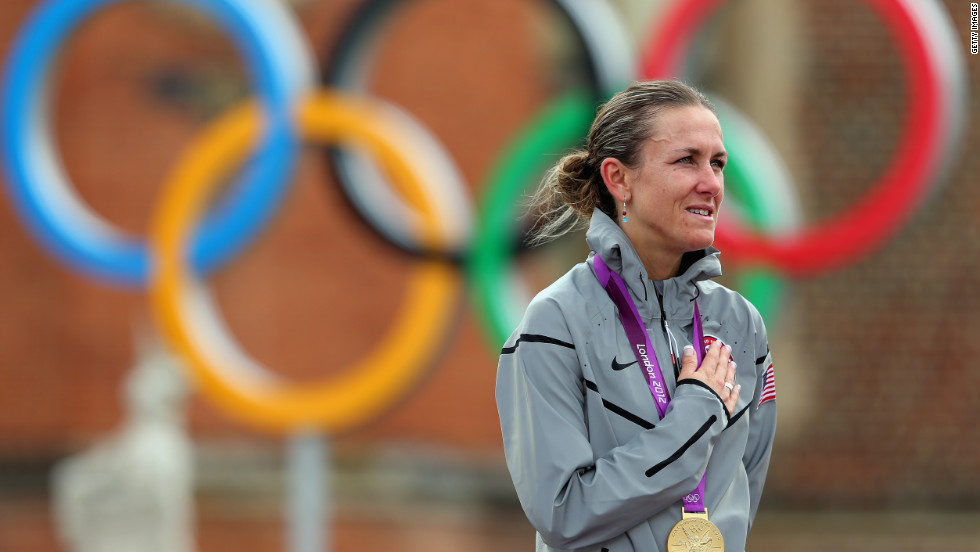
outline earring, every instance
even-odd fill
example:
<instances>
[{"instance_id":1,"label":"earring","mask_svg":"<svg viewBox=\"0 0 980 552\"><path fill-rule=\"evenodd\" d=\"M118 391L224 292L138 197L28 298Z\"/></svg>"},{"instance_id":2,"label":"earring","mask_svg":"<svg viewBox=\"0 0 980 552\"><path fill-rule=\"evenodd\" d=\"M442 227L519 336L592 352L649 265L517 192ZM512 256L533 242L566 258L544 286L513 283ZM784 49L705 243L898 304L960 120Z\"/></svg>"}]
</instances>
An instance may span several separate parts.
<instances>
[{"instance_id":1,"label":"earring","mask_svg":"<svg viewBox=\"0 0 980 552\"><path fill-rule=\"evenodd\" d=\"M628 222L626 207L626 203L624 200L623 205L622 218L622 222Z\"/></svg>"}]
</instances>

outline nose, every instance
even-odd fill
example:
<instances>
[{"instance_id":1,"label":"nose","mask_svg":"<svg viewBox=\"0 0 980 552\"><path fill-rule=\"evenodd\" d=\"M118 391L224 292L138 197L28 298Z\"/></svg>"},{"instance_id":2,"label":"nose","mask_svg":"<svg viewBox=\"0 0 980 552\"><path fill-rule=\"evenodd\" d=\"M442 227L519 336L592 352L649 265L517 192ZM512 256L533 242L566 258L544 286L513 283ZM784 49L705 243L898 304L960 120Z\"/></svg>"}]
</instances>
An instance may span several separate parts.
<instances>
[{"instance_id":1,"label":"nose","mask_svg":"<svg viewBox=\"0 0 980 552\"><path fill-rule=\"evenodd\" d=\"M724 187L724 181L722 172L709 163L703 169L699 171L697 185L695 189L698 194L704 195L712 198L722 194Z\"/></svg>"}]
</instances>

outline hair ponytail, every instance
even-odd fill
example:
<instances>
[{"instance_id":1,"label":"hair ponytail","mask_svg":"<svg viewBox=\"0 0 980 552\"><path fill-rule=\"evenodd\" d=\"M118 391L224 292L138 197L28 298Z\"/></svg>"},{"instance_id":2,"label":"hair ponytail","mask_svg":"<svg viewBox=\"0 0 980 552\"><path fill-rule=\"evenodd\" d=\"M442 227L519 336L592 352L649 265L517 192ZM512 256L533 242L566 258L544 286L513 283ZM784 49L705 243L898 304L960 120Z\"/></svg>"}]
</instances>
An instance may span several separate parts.
<instances>
[{"instance_id":1,"label":"hair ponytail","mask_svg":"<svg viewBox=\"0 0 980 552\"><path fill-rule=\"evenodd\" d=\"M603 183L597 167L590 160L586 150L577 150L562 157L546 174L541 185L528 202L528 209L536 219L537 224L534 232L528 241L531 246L545 243L584 226L591 216L596 206L606 204L614 211L613 201L611 196Z\"/></svg>"}]
</instances>

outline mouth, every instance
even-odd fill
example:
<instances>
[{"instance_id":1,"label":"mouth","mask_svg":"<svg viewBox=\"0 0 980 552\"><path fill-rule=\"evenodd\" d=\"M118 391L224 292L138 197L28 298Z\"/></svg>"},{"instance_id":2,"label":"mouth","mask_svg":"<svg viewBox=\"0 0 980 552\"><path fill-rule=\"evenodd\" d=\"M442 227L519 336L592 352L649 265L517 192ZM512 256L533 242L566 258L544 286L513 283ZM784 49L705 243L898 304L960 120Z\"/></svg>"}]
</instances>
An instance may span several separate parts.
<instances>
[{"instance_id":1,"label":"mouth","mask_svg":"<svg viewBox=\"0 0 980 552\"><path fill-rule=\"evenodd\" d=\"M706 207L690 207L686 209L690 213L704 217L712 218L713 214L713 209Z\"/></svg>"}]
</instances>

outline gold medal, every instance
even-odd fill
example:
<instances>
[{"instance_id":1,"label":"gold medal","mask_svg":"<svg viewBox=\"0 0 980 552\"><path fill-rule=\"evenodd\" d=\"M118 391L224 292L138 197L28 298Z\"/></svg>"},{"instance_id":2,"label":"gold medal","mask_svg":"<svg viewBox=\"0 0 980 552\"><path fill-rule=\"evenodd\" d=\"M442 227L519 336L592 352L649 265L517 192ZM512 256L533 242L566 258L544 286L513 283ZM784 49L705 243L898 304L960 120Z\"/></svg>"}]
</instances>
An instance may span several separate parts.
<instances>
[{"instance_id":1,"label":"gold medal","mask_svg":"<svg viewBox=\"0 0 980 552\"><path fill-rule=\"evenodd\" d=\"M709 520L706 511L702 513L690 513L684 512L682 520L673 527L667 538L667 552L724 552L724 544L722 535L717 527Z\"/></svg>"}]
</instances>

